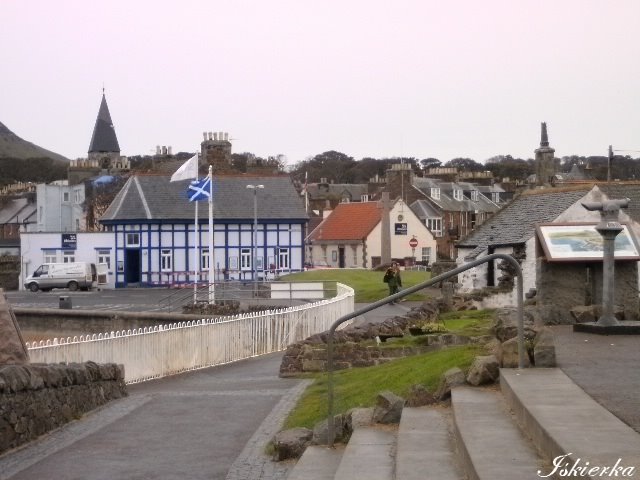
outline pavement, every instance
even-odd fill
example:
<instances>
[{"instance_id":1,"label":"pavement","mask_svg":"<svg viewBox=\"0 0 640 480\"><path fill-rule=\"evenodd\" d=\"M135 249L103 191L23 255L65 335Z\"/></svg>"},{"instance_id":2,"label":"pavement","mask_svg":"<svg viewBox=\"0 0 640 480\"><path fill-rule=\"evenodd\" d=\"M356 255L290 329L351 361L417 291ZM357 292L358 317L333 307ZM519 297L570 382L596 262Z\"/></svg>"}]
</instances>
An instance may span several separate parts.
<instances>
[{"instance_id":1,"label":"pavement","mask_svg":"<svg viewBox=\"0 0 640 480\"><path fill-rule=\"evenodd\" d=\"M240 480L285 478L292 465L287 463L272 463L264 451L264 446L281 427L282 422L307 385L307 380L283 379L277 376L282 354L272 354L235 363L129 386L129 397L113 402L26 446L0 456L0 479L24 480L38 478L75 479L215 479ZM636 431L640 432L640 336L603 336L572 332L570 326L555 326L557 360L560 368L589 395ZM367 320L378 320L406 313L414 304L405 302L394 305L388 305L366 315Z\"/></svg>"}]
</instances>

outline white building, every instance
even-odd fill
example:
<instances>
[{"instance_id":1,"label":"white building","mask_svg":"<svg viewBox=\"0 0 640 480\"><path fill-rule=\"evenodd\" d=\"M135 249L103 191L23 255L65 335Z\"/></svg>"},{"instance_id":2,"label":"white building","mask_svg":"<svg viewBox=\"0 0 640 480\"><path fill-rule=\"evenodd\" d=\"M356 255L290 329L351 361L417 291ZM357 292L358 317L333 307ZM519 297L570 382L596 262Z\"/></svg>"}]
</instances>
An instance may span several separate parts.
<instances>
[{"instance_id":1,"label":"white building","mask_svg":"<svg viewBox=\"0 0 640 480\"><path fill-rule=\"evenodd\" d=\"M35 230L41 232L78 232L86 229L86 218L83 206L85 199L85 188L84 184L69 185L66 180L45 184L39 184L36 188L37 218Z\"/></svg>"}]
</instances>

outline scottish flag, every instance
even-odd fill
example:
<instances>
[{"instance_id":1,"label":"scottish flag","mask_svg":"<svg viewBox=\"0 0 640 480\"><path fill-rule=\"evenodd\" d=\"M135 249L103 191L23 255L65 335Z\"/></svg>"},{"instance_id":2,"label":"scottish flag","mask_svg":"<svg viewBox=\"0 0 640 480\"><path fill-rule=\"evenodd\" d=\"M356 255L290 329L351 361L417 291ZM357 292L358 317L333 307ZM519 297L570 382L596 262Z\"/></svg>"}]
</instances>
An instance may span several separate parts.
<instances>
[{"instance_id":1,"label":"scottish flag","mask_svg":"<svg viewBox=\"0 0 640 480\"><path fill-rule=\"evenodd\" d=\"M192 181L188 188L187 194L190 202L194 201L207 200L211 197L211 178L207 177L202 180L196 180Z\"/></svg>"}]
</instances>

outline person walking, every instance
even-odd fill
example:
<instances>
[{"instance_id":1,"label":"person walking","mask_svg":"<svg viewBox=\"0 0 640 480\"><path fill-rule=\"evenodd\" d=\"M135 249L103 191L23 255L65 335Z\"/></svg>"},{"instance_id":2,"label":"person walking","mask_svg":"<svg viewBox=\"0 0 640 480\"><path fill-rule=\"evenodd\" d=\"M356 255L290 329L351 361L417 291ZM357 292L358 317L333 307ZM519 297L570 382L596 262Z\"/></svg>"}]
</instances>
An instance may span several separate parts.
<instances>
[{"instance_id":1,"label":"person walking","mask_svg":"<svg viewBox=\"0 0 640 480\"><path fill-rule=\"evenodd\" d=\"M402 285L401 277L399 268L397 262L392 262L391 266L386 270L383 280L383 282L387 283L389 288L389 294L390 296L398 292ZM390 304L395 304L396 302L394 301Z\"/></svg>"}]
</instances>

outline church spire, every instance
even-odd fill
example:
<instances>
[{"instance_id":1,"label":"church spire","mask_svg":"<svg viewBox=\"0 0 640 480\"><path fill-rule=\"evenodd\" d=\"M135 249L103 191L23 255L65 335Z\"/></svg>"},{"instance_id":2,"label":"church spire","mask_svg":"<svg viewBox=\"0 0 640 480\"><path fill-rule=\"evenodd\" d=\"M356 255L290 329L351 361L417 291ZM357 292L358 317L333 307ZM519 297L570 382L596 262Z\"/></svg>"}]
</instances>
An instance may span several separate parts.
<instances>
[{"instance_id":1,"label":"church spire","mask_svg":"<svg viewBox=\"0 0 640 480\"><path fill-rule=\"evenodd\" d=\"M88 153L120 153L120 149L113 124L107 104L103 87L103 92L102 99L94 128Z\"/></svg>"}]
</instances>

